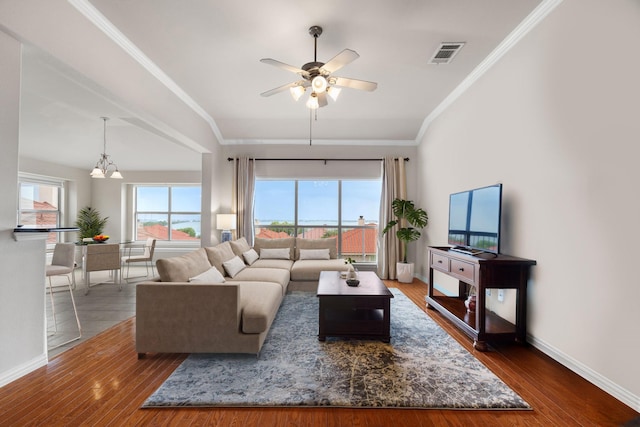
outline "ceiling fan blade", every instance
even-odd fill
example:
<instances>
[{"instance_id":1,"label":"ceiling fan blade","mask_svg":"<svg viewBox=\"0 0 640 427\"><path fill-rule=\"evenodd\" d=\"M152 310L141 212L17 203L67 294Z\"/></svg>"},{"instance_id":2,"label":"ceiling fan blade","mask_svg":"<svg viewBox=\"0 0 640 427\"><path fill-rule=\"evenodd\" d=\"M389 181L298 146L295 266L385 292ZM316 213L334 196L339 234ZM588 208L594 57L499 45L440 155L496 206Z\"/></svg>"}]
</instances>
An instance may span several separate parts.
<instances>
[{"instance_id":1,"label":"ceiling fan blade","mask_svg":"<svg viewBox=\"0 0 640 427\"><path fill-rule=\"evenodd\" d=\"M377 83L362 80L340 77L331 77L330 84L337 86L367 91L374 91L377 87Z\"/></svg>"},{"instance_id":2,"label":"ceiling fan blade","mask_svg":"<svg viewBox=\"0 0 640 427\"><path fill-rule=\"evenodd\" d=\"M262 93L261 92L261 96L266 97L279 93L296 86L301 86L305 88L305 89L310 86L310 82L306 80L300 80L300 81L289 83L281 86Z\"/></svg>"},{"instance_id":3,"label":"ceiling fan blade","mask_svg":"<svg viewBox=\"0 0 640 427\"><path fill-rule=\"evenodd\" d=\"M265 92L261 93L261 96L266 97L282 92L288 89L297 85L296 83L291 83L269 90Z\"/></svg>"},{"instance_id":4,"label":"ceiling fan blade","mask_svg":"<svg viewBox=\"0 0 640 427\"><path fill-rule=\"evenodd\" d=\"M359 54L351 49L345 49L339 53L322 66L320 70L324 70L328 75L340 69L346 65L350 63L359 58Z\"/></svg>"},{"instance_id":5,"label":"ceiling fan blade","mask_svg":"<svg viewBox=\"0 0 640 427\"><path fill-rule=\"evenodd\" d=\"M260 60L260 62L274 66L285 70L303 75L308 75L308 72L305 71L299 68L279 61L269 58L264 58Z\"/></svg>"},{"instance_id":6,"label":"ceiling fan blade","mask_svg":"<svg viewBox=\"0 0 640 427\"><path fill-rule=\"evenodd\" d=\"M319 107L323 107L327 105L328 105L327 96L326 97L326 92L322 92L317 94L318 104Z\"/></svg>"}]
</instances>

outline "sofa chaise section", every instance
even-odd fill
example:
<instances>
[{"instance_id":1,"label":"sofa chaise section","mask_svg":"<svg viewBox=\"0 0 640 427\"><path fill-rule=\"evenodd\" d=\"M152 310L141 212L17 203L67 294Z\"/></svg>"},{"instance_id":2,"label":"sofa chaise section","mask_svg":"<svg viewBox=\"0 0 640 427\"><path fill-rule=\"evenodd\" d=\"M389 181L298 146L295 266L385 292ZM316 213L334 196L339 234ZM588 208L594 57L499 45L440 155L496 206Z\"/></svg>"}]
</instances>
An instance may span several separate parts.
<instances>
[{"instance_id":1,"label":"sofa chaise section","mask_svg":"<svg viewBox=\"0 0 640 427\"><path fill-rule=\"evenodd\" d=\"M258 354L283 298L282 289L279 284L264 282L239 282L215 284L180 282L163 283L158 280L139 283L136 288L136 350L140 358L146 353L249 353Z\"/></svg>"}]
</instances>

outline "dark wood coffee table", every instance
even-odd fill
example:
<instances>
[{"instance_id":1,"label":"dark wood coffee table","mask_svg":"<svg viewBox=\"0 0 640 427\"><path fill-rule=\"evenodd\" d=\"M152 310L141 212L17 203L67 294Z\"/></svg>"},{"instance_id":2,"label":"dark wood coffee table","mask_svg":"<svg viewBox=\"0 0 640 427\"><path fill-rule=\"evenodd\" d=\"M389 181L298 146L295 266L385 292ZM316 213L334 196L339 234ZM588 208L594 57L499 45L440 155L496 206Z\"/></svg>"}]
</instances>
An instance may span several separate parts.
<instances>
[{"instance_id":1,"label":"dark wood coffee table","mask_svg":"<svg viewBox=\"0 0 640 427\"><path fill-rule=\"evenodd\" d=\"M318 339L324 342L327 336L365 339L380 339L385 342L390 342L390 300L394 296L374 272L359 272L360 284L356 287L351 287L346 284L346 280L341 278L339 271L321 271L317 292L319 300L319 332Z\"/></svg>"}]
</instances>

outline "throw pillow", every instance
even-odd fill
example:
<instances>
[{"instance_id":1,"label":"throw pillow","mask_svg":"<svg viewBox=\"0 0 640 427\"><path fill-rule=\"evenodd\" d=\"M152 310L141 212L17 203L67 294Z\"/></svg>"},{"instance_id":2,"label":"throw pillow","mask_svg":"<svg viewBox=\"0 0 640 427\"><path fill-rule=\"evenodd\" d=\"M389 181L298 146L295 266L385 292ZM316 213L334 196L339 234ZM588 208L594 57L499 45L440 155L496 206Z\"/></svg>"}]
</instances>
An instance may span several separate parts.
<instances>
[{"instance_id":1,"label":"throw pillow","mask_svg":"<svg viewBox=\"0 0 640 427\"><path fill-rule=\"evenodd\" d=\"M189 279L189 282L216 283L224 283L225 279L215 266L210 268L210 269L196 276Z\"/></svg>"},{"instance_id":2,"label":"throw pillow","mask_svg":"<svg viewBox=\"0 0 640 427\"><path fill-rule=\"evenodd\" d=\"M237 256L236 256L230 260L223 263L224 268L228 275L232 278L236 276L239 272L246 268L244 261Z\"/></svg>"},{"instance_id":3,"label":"throw pillow","mask_svg":"<svg viewBox=\"0 0 640 427\"><path fill-rule=\"evenodd\" d=\"M250 249L242 254L245 261L249 266L253 264L255 261L259 259L259 255L257 253L254 249Z\"/></svg>"},{"instance_id":4,"label":"throw pillow","mask_svg":"<svg viewBox=\"0 0 640 427\"><path fill-rule=\"evenodd\" d=\"M326 248L327 249L300 249L300 255L299 260L330 260L330 249Z\"/></svg>"},{"instance_id":5,"label":"throw pillow","mask_svg":"<svg viewBox=\"0 0 640 427\"><path fill-rule=\"evenodd\" d=\"M260 250L260 259L289 259L290 252L290 248L264 248Z\"/></svg>"}]
</instances>

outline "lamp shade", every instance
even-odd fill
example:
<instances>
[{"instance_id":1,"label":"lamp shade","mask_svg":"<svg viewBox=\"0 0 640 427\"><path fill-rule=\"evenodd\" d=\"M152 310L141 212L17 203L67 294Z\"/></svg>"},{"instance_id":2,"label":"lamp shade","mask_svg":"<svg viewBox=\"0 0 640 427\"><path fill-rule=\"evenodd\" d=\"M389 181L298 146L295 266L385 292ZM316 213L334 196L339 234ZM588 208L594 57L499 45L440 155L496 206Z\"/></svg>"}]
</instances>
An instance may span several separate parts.
<instances>
[{"instance_id":1,"label":"lamp shade","mask_svg":"<svg viewBox=\"0 0 640 427\"><path fill-rule=\"evenodd\" d=\"M231 230L236 228L236 214L217 214L216 217L217 230Z\"/></svg>"}]
</instances>

